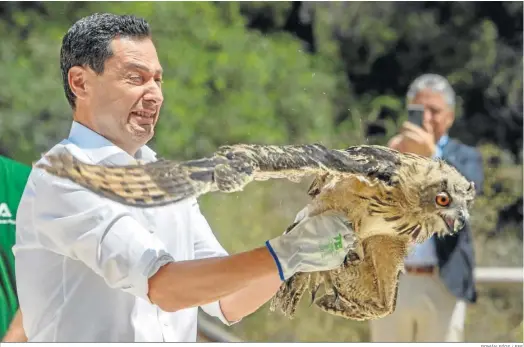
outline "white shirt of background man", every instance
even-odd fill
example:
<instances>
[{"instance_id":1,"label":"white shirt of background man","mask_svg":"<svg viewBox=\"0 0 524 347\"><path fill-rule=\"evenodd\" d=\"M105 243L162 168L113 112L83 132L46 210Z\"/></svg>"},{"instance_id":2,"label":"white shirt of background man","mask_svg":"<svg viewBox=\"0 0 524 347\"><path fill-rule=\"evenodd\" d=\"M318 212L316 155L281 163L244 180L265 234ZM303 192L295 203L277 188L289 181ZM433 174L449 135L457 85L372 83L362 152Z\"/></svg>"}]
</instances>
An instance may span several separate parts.
<instances>
[{"instance_id":1,"label":"white shirt of background man","mask_svg":"<svg viewBox=\"0 0 524 347\"><path fill-rule=\"evenodd\" d=\"M100 197L70 181L52 176L39 169L33 169L21 200L17 217L16 244L14 248L17 285L24 326L30 342L195 342L197 333L197 306L168 314L148 300L148 277L159 267L172 259L179 261L228 255L214 236L195 199L186 200L176 204L157 208L140 209L129 207ZM67 150L82 161L97 164L126 165L135 162L134 158L99 135L78 123L73 122L69 138L56 145L49 153L56 154ZM203 311L229 325L217 302L202 306ZM153 150L144 145L135 157L146 162L156 160Z\"/></svg>"}]
</instances>

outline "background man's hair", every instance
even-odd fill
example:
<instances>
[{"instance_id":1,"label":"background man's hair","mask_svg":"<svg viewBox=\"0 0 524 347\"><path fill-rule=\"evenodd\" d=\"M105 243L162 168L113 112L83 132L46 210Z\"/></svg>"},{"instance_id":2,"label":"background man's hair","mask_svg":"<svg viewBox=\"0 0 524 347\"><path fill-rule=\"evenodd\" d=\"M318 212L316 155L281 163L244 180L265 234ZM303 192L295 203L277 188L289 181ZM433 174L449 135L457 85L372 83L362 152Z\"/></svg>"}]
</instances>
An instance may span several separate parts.
<instances>
[{"instance_id":1,"label":"background man's hair","mask_svg":"<svg viewBox=\"0 0 524 347\"><path fill-rule=\"evenodd\" d=\"M130 15L118 15L106 13L97 13L83 18L74 23L65 35L62 41L62 45L60 55L60 65L66 97L73 110L76 105L76 97L69 86L68 79L68 70L74 66L88 66L99 75L104 71L105 61L113 55L110 44L115 37L132 37L141 38L150 36L150 28L148 23L144 19Z\"/></svg>"},{"instance_id":2,"label":"background man's hair","mask_svg":"<svg viewBox=\"0 0 524 347\"><path fill-rule=\"evenodd\" d=\"M455 104L455 93L453 89L445 77L435 74L425 74L416 78L410 85L408 89L407 95L407 99L410 100L414 98L418 92L425 89L429 89L435 92L442 94L446 102L450 107L454 108Z\"/></svg>"}]
</instances>

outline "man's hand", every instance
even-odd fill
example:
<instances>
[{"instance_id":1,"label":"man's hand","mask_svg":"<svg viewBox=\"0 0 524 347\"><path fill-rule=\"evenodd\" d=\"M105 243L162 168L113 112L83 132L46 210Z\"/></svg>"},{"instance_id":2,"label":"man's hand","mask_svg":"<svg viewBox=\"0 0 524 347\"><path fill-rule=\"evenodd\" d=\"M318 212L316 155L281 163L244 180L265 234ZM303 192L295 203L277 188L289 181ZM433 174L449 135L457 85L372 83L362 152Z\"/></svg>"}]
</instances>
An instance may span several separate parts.
<instances>
[{"instance_id":1,"label":"man's hand","mask_svg":"<svg viewBox=\"0 0 524 347\"><path fill-rule=\"evenodd\" d=\"M282 277L271 274L251 283L244 288L232 294L220 299L220 304L223 314L229 322L236 322L255 311L272 297L273 297L282 284ZM309 206L305 206L295 217L294 223L299 223L305 219L306 219L309 213ZM298 230L293 229L292 233L296 233Z\"/></svg>"},{"instance_id":2,"label":"man's hand","mask_svg":"<svg viewBox=\"0 0 524 347\"><path fill-rule=\"evenodd\" d=\"M343 214L333 211L328 211L319 215L304 218L288 233L265 242L277 264L280 276L283 281L287 279L297 272L325 271L334 269L340 266L347 254L356 245L356 237L350 223Z\"/></svg>"},{"instance_id":3,"label":"man's hand","mask_svg":"<svg viewBox=\"0 0 524 347\"><path fill-rule=\"evenodd\" d=\"M436 151L436 147L435 140L431 126L429 123L424 125L424 129L409 122L404 122L398 135L392 138L388 146L401 152L407 152L429 157L433 156Z\"/></svg>"}]
</instances>

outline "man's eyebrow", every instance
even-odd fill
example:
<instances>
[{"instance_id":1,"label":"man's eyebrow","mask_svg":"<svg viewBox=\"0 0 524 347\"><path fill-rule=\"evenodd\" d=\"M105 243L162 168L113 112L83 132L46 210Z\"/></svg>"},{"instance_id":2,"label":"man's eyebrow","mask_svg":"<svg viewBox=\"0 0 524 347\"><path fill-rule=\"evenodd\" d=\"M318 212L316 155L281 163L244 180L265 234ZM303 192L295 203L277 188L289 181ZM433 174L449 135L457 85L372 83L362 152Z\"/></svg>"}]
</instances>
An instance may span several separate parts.
<instances>
[{"instance_id":1,"label":"man's eyebrow","mask_svg":"<svg viewBox=\"0 0 524 347\"><path fill-rule=\"evenodd\" d=\"M141 70L149 72L151 72L151 69L147 66L143 64L134 62L131 62L127 63L123 66L127 69L132 69ZM155 74L160 74L160 76L163 72L162 68L161 68L157 70L156 69Z\"/></svg>"}]
</instances>

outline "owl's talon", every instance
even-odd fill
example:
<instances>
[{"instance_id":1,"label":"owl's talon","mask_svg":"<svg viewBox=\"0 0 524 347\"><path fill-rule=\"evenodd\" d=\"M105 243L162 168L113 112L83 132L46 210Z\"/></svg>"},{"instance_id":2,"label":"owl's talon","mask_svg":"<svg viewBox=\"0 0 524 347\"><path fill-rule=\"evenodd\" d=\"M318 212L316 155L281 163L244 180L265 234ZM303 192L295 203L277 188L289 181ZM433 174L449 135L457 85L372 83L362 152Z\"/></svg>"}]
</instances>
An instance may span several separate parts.
<instances>
[{"instance_id":1,"label":"owl's talon","mask_svg":"<svg viewBox=\"0 0 524 347\"><path fill-rule=\"evenodd\" d=\"M344 265L348 266L353 265L355 265L361 262L362 259L361 259L357 253L353 252L349 252L346 256L344 260Z\"/></svg>"},{"instance_id":2,"label":"owl's talon","mask_svg":"<svg viewBox=\"0 0 524 347\"><path fill-rule=\"evenodd\" d=\"M363 261L364 257L364 252L362 244L360 242L356 241L354 249L347 253L347 254L344 260L344 266L354 266L359 264Z\"/></svg>"},{"instance_id":3,"label":"owl's talon","mask_svg":"<svg viewBox=\"0 0 524 347\"><path fill-rule=\"evenodd\" d=\"M337 305L339 304L340 296L338 290L334 287L333 286L333 290L335 298L335 304Z\"/></svg>"},{"instance_id":4,"label":"owl's talon","mask_svg":"<svg viewBox=\"0 0 524 347\"><path fill-rule=\"evenodd\" d=\"M317 285L316 288L313 289L311 293L311 299L310 306L314 303L316 296L317 293L320 287L320 285Z\"/></svg>"}]
</instances>

